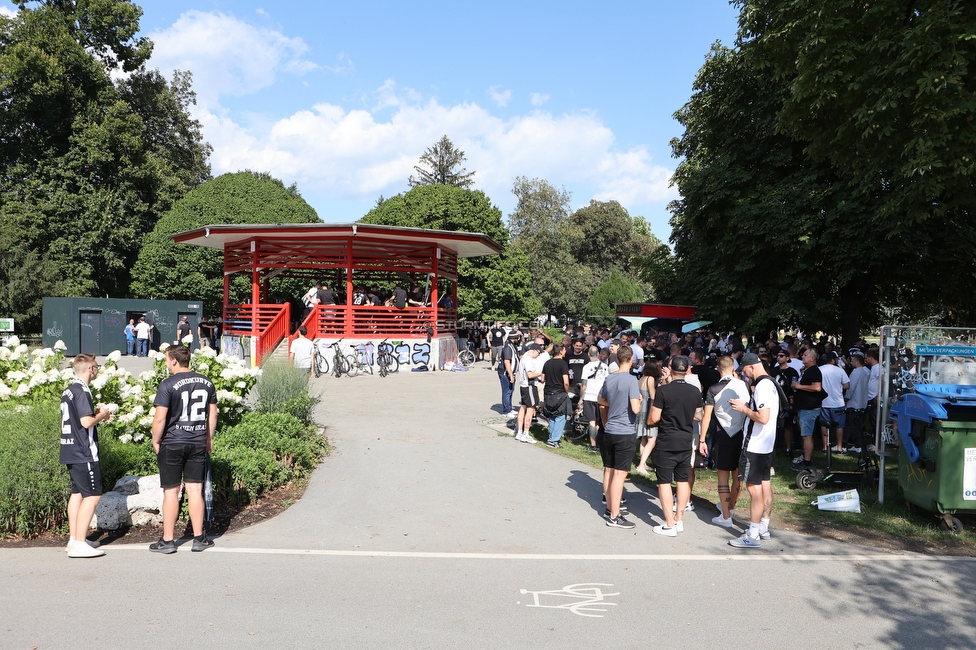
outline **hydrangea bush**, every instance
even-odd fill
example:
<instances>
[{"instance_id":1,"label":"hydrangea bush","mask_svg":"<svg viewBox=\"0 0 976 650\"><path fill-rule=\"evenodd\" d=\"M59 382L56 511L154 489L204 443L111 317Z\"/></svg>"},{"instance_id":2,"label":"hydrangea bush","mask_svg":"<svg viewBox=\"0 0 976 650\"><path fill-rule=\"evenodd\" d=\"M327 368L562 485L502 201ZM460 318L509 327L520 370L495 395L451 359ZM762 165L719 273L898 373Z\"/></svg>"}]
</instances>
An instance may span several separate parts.
<instances>
[{"instance_id":1,"label":"hydrangea bush","mask_svg":"<svg viewBox=\"0 0 976 650\"><path fill-rule=\"evenodd\" d=\"M154 362L153 369L136 375L117 366L122 352L115 351L108 355L99 373L90 386L95 404L104 404L114 417L99 427L101 435L113 435L123 443L142 442L151 438L151 426L155 410L153 404L158 385L167 375L164 351L168 345L162 344L160 352L153 351L149 353ZM65 345L59 340L53 347L31 351L15 337L11 337L5 346L0 346L0 401L12 400L24 404L58 397L74 376L72 366L63 367ZM191 354L190 369L206 376L215 384L218 400L218 428L236 423L247 409L245 398L261 374L260 369L247 367L241 359L221 354L210 348L204 348Z\"/></svg>"}]
</instances>

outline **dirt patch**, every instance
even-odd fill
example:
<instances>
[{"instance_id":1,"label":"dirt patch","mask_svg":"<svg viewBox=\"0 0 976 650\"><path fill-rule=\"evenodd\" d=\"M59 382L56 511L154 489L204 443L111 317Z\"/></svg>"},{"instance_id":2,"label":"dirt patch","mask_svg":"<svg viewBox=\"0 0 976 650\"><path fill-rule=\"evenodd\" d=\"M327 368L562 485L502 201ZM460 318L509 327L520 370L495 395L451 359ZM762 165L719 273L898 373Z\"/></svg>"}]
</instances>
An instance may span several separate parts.
<instances>
[{"instance_id":1,"label":"dirt patch","mask_svg":"<svg viewBox=\"0 0 976 650\"><path fill-rule=\"evenodd\" d=\"M300 499L307 486L307 481L297 484L291 484L275 489L243 508L216 508L214 515L214 521L206 527L208 535L216 536L242 529L269 519L283 512ZM88 538L98 540L104 545L115 543L150 543L160 538L162 534L162 526L147 525L120 529L116 531L91 531ZM57 547L66 545L68 536L48 533L34 538L11 537L0 539L0 548L29 547ZM188 521L181 520L177 522L176 533L179 538L192 538L192 531Z\"/></svg>"}]
</instances>

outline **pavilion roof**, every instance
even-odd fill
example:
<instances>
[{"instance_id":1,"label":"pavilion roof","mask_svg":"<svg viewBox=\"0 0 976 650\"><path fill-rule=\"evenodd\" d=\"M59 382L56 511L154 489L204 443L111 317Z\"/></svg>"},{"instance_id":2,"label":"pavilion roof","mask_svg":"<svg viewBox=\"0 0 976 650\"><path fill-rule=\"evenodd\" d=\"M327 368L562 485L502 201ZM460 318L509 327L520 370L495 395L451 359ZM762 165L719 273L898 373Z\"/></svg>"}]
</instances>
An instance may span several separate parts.
<instances>
[{"instance_id":1,"label":"pavilion roof","mask_svg":"<svg viewBox=\"0 0 976 650\"><path fill-rule=\"evenodd\" d=\"M278 243L292 242L296 244L361 236L371 239L387 239L399 242L436 243L439 247L455 251L459 258L466 258L500 254L502 247L485 234L357 223L335 224L318 223L317 224L224 224L207 226L171 235L174 242L223 250L226 244L255 240L273 240Z\"/></svg>"}]
</instances>

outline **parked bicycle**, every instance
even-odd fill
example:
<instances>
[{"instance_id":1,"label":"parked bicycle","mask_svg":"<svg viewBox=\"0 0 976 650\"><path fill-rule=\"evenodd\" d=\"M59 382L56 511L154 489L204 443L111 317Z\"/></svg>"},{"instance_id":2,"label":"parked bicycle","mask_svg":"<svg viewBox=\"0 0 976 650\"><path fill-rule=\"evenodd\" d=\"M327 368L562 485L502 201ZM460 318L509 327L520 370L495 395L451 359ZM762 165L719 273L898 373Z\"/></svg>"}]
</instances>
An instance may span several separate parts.
<instances>
[{"instance_id":1,"label":"parked bicycle","mask_svg":"<svg viewBox=\"0 0 976 650\"><path fill-rule=\"evenodd\" d=\"M377 347L378 352L376 361L379 368L379 373L382 378L388 374L398 372L399 366L399 359L393 354L394 346L385 339Z\"/></svg>"},{"instance_id":2,"label":"parked bicycle","mask_svg":"<svg viewBox=\"0 0 976 650\"><path fill-rule=\"evenodd\" d=\"M364 373L372 374L372 343L368 342L357 346L356 353L347 355L346 358L349 367L348 372L350 376L355 376L360 373Z\"/></svg>"},{"instance_id":3,"label":"parked bicycle","mask_svg":"<svg viewBox=\"0 0 976 650\"><path fill-rule=\"evenodd\" d=\"M341 338L330 345L334 352L334 356L332 369L333 373L337 378L344 374L350 374L350 366L349 362L345 356L343 356L340 344L342 340Z\"/></svg>"},{"instance_id":4,"label":"parked bicycle","mask_svg":"<svg viewBox=\"0 0 976 650\"><path fill-rule=\"evenodd\" d=\"M475 360L475 356L473 343L469 341L464 349L459 352L457 357L458 363L467 368L473 364Z\"/></svg>"},{"instance_id":5,"label":"parked bicycle","mask_svg":"<svg viewBox=\"0 0 976 650\"><path fill-rule=\"evenodd\" d=\"M317 378L324 374L329 374L330 370L329 362L323 353L320 344L316 344L314 347L313 366L314 375Z\"/></svg>"}]
</instances>

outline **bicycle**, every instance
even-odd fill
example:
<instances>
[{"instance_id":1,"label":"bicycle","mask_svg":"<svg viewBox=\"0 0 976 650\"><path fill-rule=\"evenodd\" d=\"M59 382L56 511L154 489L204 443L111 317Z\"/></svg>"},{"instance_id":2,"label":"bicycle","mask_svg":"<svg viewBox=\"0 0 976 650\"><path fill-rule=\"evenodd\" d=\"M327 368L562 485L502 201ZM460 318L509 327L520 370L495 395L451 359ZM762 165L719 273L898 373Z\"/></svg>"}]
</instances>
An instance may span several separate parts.
<instances>
[{"instance_id":1,"label":"bicycle","mask_svg":"<svg viewBox=\"0 0 976 650\"><path fill-rule=\"evenodd\" d=\"M347 358L342 355L340 344L342 339L340 339L329 345L334 351L334 357L332 371L336 378L341 377L342 374L350 374L350 366Z\"/></svg>"},{"instance_id":2,"label":"bicycle","mask_svg":"<svg viewBox=\"0 0 976 650\"><path fill-rule=\"evenodd\" d=\"M346 359L349 364L349 368L348 372L350 376L355 376L360 373L365 373L372 374L371 358L372 344L370 341L357 347L357 353L347 355Z\"/></svg>"},{"instance_id":3,"label":"bicycle","mask_svg":"<svg viewBox=\"0 0 976 650\"><path fill-rule=\"evenodd\" d=\"M393 346L388 341L388 339L384 339L377 348L378 352L376 361L379 368L379 373L382 378L388 374L398 372L399 366L399 360L393 353Z\"/></svg>"},{"instance_id":4,"label":"bicycle","mask_svg":"<svg viewBox=\"0 0 976 650\"><path fill-rule=\"evenodd\" d=\"M464 350L459 351L457 358L458 362L464 367L466 368L472 365L475 360L475 355L472 349L473 345L469 342Z\"/></svg>"},{"instance_id":5,"label":"bicycle","mask_svg":"<svg viewBox=\"0 0 976 650\"><path fill-rule=\"evenodd\" d=\"M315 377L318 378L323 374L329 374L330 370L330 364L321 350L320 345L315 345L314 349L313 364L313 369Z\"/></svg>"}]
</instances>

